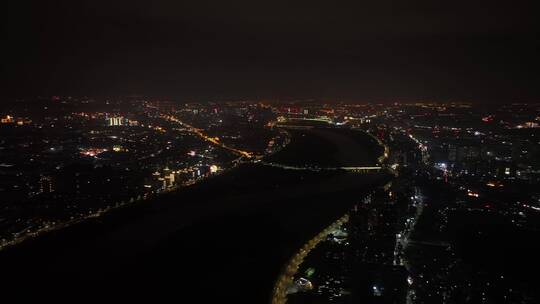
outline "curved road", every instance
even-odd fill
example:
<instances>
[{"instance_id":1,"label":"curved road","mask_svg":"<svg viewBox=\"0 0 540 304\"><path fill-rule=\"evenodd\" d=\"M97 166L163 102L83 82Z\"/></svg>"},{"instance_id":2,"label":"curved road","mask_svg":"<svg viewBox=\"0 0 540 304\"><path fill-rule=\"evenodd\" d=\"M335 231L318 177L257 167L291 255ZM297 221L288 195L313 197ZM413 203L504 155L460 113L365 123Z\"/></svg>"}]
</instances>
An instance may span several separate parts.
<instances>
[{"instance_id":1,"label":"curved road","mask_svg":"<svg viewBox=\"0 0 540 304\"><path fill-rule=\"evenodd\" d=\"M284 264L304 242L348 210L363 193L384 182L387 177L382 173L357 174L345 171L329 171L319 172L288 170L254 164L245 164L229 173L218 176L175 193L166 194L154 200L106 215L0 252L0 264L3 280L3 296L17 296L20 302L28 299L53 302L108 301L150 301L154 303L169 302L172 297L178 303L235 302L265 303L270 300L273 284ZM365 137L355 137L356 146L351 147L347 131L333 130L328 132L337 132L336 140L332 142L332 136L326 137L325 144L333 145L330 150L351 149L378 149ZM377 152L362 155L374 155L375 159L363 159L357 163L376 163ZM297 150L296 158L313 152ZM347 138L347 148L342 146L341 138Z\"/></svg>"}]
</instances>

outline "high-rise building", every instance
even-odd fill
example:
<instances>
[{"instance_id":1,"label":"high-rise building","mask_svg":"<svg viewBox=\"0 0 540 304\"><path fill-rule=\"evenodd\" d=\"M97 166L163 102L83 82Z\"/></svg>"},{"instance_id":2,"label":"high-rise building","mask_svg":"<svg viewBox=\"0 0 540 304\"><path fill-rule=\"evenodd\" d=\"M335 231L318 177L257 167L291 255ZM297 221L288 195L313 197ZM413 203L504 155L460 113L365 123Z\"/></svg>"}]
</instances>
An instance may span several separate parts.
<instances>
[{"instance_id":1,"label":"high-rise building","mask_svg":"<svg viewBox=\"0 0 540 304\"><path fill-rule=\"evenodd\" d=\"M127 124L125 123L126 119L124 119L124 117L119 116L121 117L111 117L106 119L107 126L121 126Z\"/></svg>"},{"instance_id":2,"label":"high-rise building","mask_svg":"<svg viewBox=\"0 0 540 304\"><path fill-rule=\"evenodd\" d=\"M457 159L457 147L454 145L449 145L448 148L448 160L451 162L455 162Z\"/></svg>"},{"instance_id":3,"label":"high-rise building","mask_svg":"<svg viewBox=\"0 0 540 304\"><path fill-rule=\"evenodd\" d=\"M41 175L39 182L40 189L40 193L51 193L54 191L54 187L52 177L50 176Z\"/></svg>"}]
</instances>

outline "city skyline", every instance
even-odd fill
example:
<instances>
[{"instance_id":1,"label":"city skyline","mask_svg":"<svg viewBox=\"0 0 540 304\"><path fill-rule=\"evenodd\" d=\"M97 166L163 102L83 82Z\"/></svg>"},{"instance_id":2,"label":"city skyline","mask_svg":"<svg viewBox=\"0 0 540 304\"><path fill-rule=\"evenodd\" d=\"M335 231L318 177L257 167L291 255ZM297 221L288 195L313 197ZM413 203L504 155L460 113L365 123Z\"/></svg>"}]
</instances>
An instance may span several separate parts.
<instances>
[{"instance_id":1,"label":"city skyline","mask_svg":"<svg viewBox=\"0 0 540 304\"><path fill-rule=\"evenodd\" d=\"M49 1L8 1L2 23L2 88L0 96L0 294L17 302L88 302L334 304L364 303L381 304L540 304L539 278L540 268L540 72L540 28L533 1L496 2L492 1L381 0L377 1L289 1L67 0Z\"/></svg>"},{"instance_id":2,"label":"city skyline","mask_svg":"<svg viewBox=\"0 0 540 304\"><path fill-rule=\"evenodd\" d=\"M54 280L26 283L48 296L77 296L91 290L97 295L109 293L127 299L171 297L207 302L227 298L250 302L295 303L352 303L360 299L385 303L467 303L467 299L498 301L511 298L516 303L533 303L540 297L534 287L538 246L530 240L537 237L540 212L540 144L540 109L538 104L506 104L487 107L465 102L357 103L308 101L234 101L186 103L133 96L101 98L57 96L7 102L0 106L0 260L10 287L26 279L46 275ZM55 293L57 283L70 287L60 294ZM183 296L177 295L179 281L182 285ZM246 277L257 278L249 282L242 281ZM222 278L220 284L212 284L216 278Z\"/></svg>"}]
</instances>

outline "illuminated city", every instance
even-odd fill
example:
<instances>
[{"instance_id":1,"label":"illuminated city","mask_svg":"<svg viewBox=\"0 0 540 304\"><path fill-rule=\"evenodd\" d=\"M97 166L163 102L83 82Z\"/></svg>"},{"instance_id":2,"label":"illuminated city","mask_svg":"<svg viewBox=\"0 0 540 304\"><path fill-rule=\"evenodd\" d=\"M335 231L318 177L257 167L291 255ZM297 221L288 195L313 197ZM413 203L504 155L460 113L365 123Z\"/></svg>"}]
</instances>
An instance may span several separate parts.
<instances>
[{"instance_id":1,"label":"illuminated city","mask_svg":"<svg viewBox=\"0 0 540 304\"><path fill-rule=\"evenodd\" d=\"M308 3L237 1L156 1L70 2L50 3L32 1L9 4L5 87L0 96L0 293L7 302L96 303L257 303L288 304L351 303L396 304L539 303L540 239L540 91L537 20L528 4L506 7L490 3L432 2L391 3L387 1L334 4L315 1Z\"/></svg>"}]
</instances>

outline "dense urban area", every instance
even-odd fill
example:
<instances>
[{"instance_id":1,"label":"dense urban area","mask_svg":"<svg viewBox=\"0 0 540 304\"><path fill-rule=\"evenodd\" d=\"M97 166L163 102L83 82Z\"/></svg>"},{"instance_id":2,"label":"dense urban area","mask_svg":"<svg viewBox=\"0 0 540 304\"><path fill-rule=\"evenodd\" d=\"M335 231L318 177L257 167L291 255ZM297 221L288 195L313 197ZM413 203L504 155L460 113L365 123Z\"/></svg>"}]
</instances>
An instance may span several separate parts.
<instances>
[{"instance_id":1,"label":"dense urban area","mask_svg":"<svg viewBox=\"0 0 540 304\"><path fill-rule=\"evenodd\" d=\"M484 303L538 303L540 296L533 280L540 268L537 245L531 245L540 233L540 104L508 104L497 107L462 102L354 103L307 100L275 101L182 102L133 96L121 98L82 98L54 96L7 102L0 109L0 250L6 250L44 235L106 214L110 211L150 202L166 193L173 193L227 173L246 163L301 172L345 171L355 173L386 172L390 176L384 184L361 196L347 213L328 222L327 228L306 242L282 269L270 297L273 303ZM371 165L315 160L309 153L291 158L295 145L311 145L310 130L338 129L352 139L357 132L366 132L383 149L377 163ZM317 142L310 148L324 154L326 147ZM340 151L342 160L354 158Z\"/></svg>"}]
</instances>

